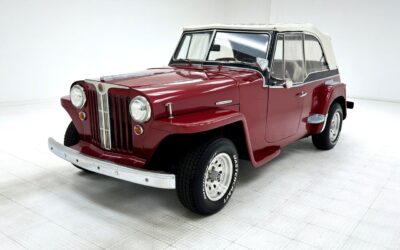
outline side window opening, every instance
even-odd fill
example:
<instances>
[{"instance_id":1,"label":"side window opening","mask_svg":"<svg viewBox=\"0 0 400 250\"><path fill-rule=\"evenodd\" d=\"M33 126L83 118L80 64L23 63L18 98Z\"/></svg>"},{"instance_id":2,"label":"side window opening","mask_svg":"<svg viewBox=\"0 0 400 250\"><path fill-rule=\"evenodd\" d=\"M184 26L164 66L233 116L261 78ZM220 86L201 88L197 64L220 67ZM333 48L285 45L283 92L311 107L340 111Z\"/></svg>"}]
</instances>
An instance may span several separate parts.
<instances>
[{"instance_id":1,"label":"side window opening","mask_svg":"<svg viewBox=\"0 0 400 250\"><path fill-rule=\"evenodd\" d=\"M298 83L303 82L305 78L304 69L304 64L303 41L303 35L300 33L289 33L285 35L284 46L284 59L285 79L291 79L294 83Z\"/></svg>"},{"instance_id":2,"label":"side window opening","mask_svg":"<svg viewBox=\"0 0 400 250\"><path fill-rule=\"evenodd\" d=\"M181 46L181 49L178 54L176 58L179 59L186 59L188 55L187 55L189 51L189 48L192 36L190 35L185 35L184 39Z\"/></svg>"},{"instance_id":3,"label":"side window opening","mask_svg":"<svg viewBox=\"0 0 400 250\"><path fill-rule=\"evenodd\" d=\"M283 75L284 69L283 59L284 53L283 48L284 38L283 34L279 34L277 37L274 55L273 60L271 67L271 76L275 78L275 79L279 79L283 80L284 78L284 73Z\"/></svg>"},{"instance_id":4,"label":"side window opening","mask_svg":"<svg viewBox=\"0 0 400 250\"><path fill-rule=\"evenodd\" d=\"M288 33L286 34L278 34L276 44L273 60L271 67L271 75L273 78L282 80L289 79L293 81L293 83L299 83L304 81L305 77L304 63L303 42L303 33Z\"/></svg>"},{"instance_id":5,"label":"side window opening","mask_svg":"<svg viewBox=\"0 0 400 250\"><path fill-rule=\"evenodd\" d=\"M211 37L211 32L200 32L202 33L186 34L182 40L179 51L175 58L178 59L203 60L204 60L204 56L206 53L208 49L209 44Z\"/></svg>"},{"instance_id":6,"label":"side window opening","mask_svg":"<svg viewBox=\"0 0 400 250\"><path fill-rule=\"evenodd\" d=\"M311 35L307 34L305 36L304 45L305 53L306 69L306 73L309 74L315 72L323 71L329 69L326 59L321 46L318 40L318 39Z\"/></svg>"}]
</instances>

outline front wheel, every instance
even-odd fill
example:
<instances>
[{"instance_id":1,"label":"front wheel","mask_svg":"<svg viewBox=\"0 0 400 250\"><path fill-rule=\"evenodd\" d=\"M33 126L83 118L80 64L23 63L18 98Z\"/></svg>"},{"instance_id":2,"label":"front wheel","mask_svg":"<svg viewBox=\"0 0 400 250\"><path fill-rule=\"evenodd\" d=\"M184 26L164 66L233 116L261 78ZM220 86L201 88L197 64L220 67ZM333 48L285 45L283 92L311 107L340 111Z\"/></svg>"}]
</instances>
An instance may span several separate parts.
<instances>
[{"instance_id":1,"label":"front wheel","mask_svg":"<svg viewBox=\"0 0 400 250\"><path fill-rule=\"evenodd\" d=\"M183 205L192 211L199 214L207 215L216 213L223 208L230 198L234 190L238 174L239 166L239 161L237 151L234 145L230 140L224 138L220 138L206 143L188 153L181 159L176 176L177 178L176 183L177 193L180 200Z\"/></svg>"},{"instance_id":2,"label":"front wheel","mask_svg":"<svg viewBox=\"0 0 400 250\"><path fill-rule=\"evenodd\" d=\"M342 126L343 118L343 111L341 105L338 103L334 103L330 108L324 130L319 134L312 136L312 140L315 147L319 149L326 150L332 149L336 144L338 142Z\"/></svg>"}]
</instances>

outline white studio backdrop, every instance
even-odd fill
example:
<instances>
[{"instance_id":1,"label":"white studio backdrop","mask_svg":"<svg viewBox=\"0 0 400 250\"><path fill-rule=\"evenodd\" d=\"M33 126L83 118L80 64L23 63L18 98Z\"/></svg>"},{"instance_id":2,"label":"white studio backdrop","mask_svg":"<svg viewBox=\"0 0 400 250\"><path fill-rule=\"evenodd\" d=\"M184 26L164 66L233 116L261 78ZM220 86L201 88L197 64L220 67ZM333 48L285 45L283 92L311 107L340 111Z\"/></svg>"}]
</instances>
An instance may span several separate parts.
<instances>
[{"instance_id":1,"label":"white studio backdrop","mask_svg":"<svg viewBox=\"0 0 400 250\"><path fill-rule=\"evenodd\" d=\"M126 73L148 68L167 65L180 37L183 26L221 22L224 23L226 18L235 22L239 21L237 14L227 15L236 11L227 11L233 7L227 1L206 0L198 1L176 0L165 1L161 0L136 1L132 0L60 0L56 1L48 0L0 0L0 87L0 103L17 103L58 98L69 93L69 86L73 81L105 75ZM258 10L252 16L246 15L246 21L266 23L265 14L267 7L264 0L252 2L258 5Z\"/></svg>"},{"instance_id":2,"label":"white studio backdrop","mask_svg":"<svg viewBox=\"0 0 400 250\"><path fill-rule=\"evenodd\" d=\"M0 88L0 103L16 103L54 99L67 94L70 85L73 81L98 76L131 72L148 68L167 65L184 26L211 23L268 23L285 22L312 23L332 36L337 59L342 78L348 85L348 96L395 101L400 101L400 85L396 81L396 62L400 55L396 43L400 36L400 29L394 27L400 22L396 12L400 7L397 1L363 2L352 0L327 1L309 0L300 1L288 0L209 0L198 1L176 0L165 1L159 0L138 1L128 0L67 0L52 1L48 0L0 0Z\"/></svg>"}]
</instances>

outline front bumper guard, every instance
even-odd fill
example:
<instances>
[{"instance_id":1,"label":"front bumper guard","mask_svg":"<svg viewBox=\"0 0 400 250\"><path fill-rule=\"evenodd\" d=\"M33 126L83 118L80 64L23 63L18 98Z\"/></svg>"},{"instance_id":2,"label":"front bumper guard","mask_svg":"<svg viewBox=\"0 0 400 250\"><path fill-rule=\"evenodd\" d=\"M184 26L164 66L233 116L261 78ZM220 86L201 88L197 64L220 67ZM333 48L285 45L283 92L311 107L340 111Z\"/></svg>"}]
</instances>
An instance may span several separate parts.
<instances>
[{"instance_id":1,"label":"front bumper guard","mask_svg":"<svg viewBox=\"0 0 400 250\"><path fill-rule=\"evenodd\" d=\"M48 138L48 146L51 152L63 159L68 161L84 169L97 173L126 181L147 186L166 189L175 189L175 175L167 173L151 171L143 169L132 168L106 161L104 161L85 155L71 148L65 146L59 143L52 138Z\"/></svg>"}]
</instances>

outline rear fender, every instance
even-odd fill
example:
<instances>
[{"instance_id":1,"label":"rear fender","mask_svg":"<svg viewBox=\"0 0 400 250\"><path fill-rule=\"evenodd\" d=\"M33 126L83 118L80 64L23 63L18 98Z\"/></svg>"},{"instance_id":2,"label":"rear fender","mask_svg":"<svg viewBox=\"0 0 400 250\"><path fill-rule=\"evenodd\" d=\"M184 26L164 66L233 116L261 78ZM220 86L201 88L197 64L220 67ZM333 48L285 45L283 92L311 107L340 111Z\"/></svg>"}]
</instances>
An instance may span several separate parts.
<instances>
[{"instance_id":1,"label":"rear fender","mask_svg":"<svg viewBox=\"0 0 400 250\"><path fill-rule=\"evenodd\" d=\"M346 108L346 91L345 84L340 83L333 85L322 85L314 89L313 96L312 106L310 116L316 114L325 116L324 122L316 124L307 123L307 129L310 134L317 134L322 132L325 126L330 107L335 102L339 103L342 106L344 119L347 115Z\"/></svg>"}]
</instances>

